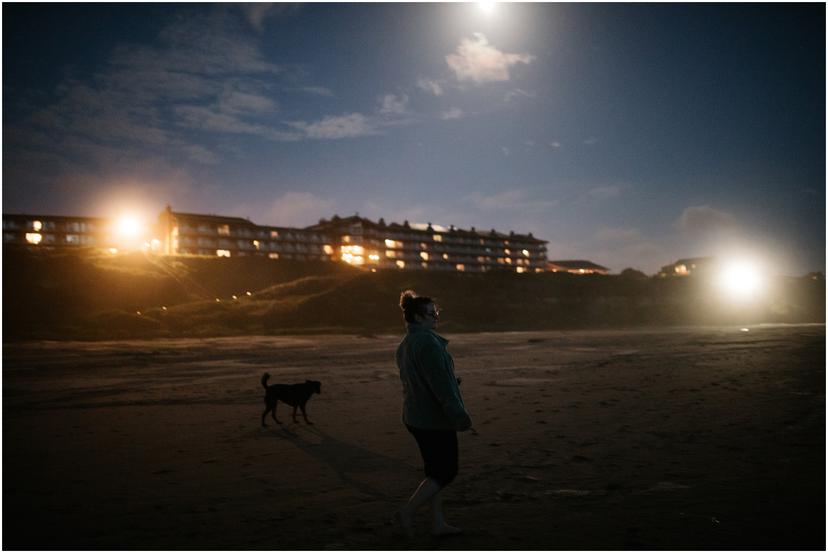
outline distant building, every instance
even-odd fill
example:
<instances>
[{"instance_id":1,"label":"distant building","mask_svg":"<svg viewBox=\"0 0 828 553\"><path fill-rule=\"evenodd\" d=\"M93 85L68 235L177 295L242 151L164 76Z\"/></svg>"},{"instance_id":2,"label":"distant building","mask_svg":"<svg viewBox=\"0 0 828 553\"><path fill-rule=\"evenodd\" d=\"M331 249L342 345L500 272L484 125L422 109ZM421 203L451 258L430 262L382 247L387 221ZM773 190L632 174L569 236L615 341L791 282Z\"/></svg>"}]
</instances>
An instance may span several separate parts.
<instances>
[{"instance_id":1,"label":"distant building","mask_svg":"<svg viewBox=\"0 0 828 553\"><path fill-rule=\"evenodd\" d=\"M12 214L3 214L3 245L32 246L67 248L92 247L105 249L116 248L117 242L116 233L111 220L105 218L91 217Z\"/></svg>"},{"instance_id":2,"label":"distant building","mask_svg":"<svg viewBox=\"0 0 828 553\"><path fill-rule=\"evenodd\" d=\"M661 277L688 276L705 272L714 266L716 262L716 257L697 257L693 258L678 259L675 263L668 265L662 267L658 274Z\"/></svg>"},{"instance_id":3,"label":"distant building","mask_svg":"<svg viewBox=\"0 0 828 553\"><path fill-rule=\"evenodd\" d=\"M278 259L311 260L338 260L366 269L416 269L482 272L499 269L523 273L544 271L546 264L546 241L535 238L530 234L502 233L495 230L481 231L428 224L387 223L382 219L375 222L357 215L341 218L336 215L305 228L258 225L245 218L178 212L167 206L152 230L141 229L128 246L119 227L123 222L105 218L20 215L3 215L4 245L57 248L80 246L90 246L116 252L118 248L137 249L165 255L194 255L227 257L256 256Z\"/></svg>"},{"instance_id":4,"label":"distant building","mask_svg":"<svg viewBox=\"0 0 828 553\"><path fill-rule=\"evenodd\" d=\"M590 261L584 260L556 260L546 262L546 270L552 272L564 272L581 275L588 274L608 274L610 269L596 264Z\"/></svg>"},{"instance_id":5,"label":"distant building","mask_svg":"<svg viewBox=\"0 0 828 553\"><path fill-rule=\"evenodd\" d=\"M339 258L351 264L371 268L385 268L447 270L481 272L498 269L511 270L519 273L543 271L546 263L546 241L535 238L531 234L501 233L494 230L478 231L473 227L468 230L431 224L387 223L382 219L376 222L356 215L344 218L335 216L330 220L320 220L318 224L305 229L323 232L334 237Z\"/></svg>"},{"instance_id":6,"label":"distant building","mask_svg":"<svg viewBox=\"0 0 828 553\"><path fill-rule=\"evenodd\" d=\"M169 206L159 215L158 226L162 253L168 255L202 255L226 257L249 256L264 256L275 259L318 260L326 261L334 258L335 252L330 235L321 232L288 227L262 226L243 218L212 215L175 212Z\"/></svg>"}]
</instances>

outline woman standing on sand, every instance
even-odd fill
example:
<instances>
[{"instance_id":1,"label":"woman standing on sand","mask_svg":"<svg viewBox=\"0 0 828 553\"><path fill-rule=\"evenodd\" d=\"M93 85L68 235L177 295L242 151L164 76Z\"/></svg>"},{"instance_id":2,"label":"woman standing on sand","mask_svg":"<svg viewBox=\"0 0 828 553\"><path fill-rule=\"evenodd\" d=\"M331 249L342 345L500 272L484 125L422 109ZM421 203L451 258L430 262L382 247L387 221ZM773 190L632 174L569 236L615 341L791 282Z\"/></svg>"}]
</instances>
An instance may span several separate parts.
<instances>
[{"instance_id":1,"label":"woman standing on sand","mask_svg":"<svg viewBox=\"0 0 828 553\"><path fill-rule=\"evenodd\" d=\"M410 498L398 511L397 517L408 537L412 537L412 517L420 507L430 502L433 516L432 535L459 534L459 529L447 524L442 511L441 491L456 477L458 469L458 445L456 432L472 429L472 421L464 405L454 373L453 360L446 348L448 341L435 332L439 319L439 311L431 298L418 296L412 290L401 293L400 304L407 326L407 333L396 351L396 360L403 386L403 422L418 444L424 463L425 478Z\"/></svg>"}]
</instances>

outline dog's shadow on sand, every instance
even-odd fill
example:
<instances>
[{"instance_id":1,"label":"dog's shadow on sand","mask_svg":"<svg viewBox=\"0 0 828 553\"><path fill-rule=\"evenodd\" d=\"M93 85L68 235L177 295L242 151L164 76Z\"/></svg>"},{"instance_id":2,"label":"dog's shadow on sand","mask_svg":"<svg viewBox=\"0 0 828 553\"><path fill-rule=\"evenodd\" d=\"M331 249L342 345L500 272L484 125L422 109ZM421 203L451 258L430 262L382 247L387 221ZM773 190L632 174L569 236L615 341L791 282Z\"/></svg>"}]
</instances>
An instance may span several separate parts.
<instances>
[{"instance_id":1,"label":"dog's shadow on sand","mask_svg":"<svg viewBox=\"0 0 828 553\"><path fill-rule=\"evenodd\" d=\"M403 473L407 470L416 470L410 463L375 452L358 445L340 440L315 426L303 426L293 429L282 426L278 432L272 432L272 436L286 440L311 457L330 467L343 483L376 500L394 500L399 499L374 484L386 480L383 476Z\"/></svg>"}]
</instances>

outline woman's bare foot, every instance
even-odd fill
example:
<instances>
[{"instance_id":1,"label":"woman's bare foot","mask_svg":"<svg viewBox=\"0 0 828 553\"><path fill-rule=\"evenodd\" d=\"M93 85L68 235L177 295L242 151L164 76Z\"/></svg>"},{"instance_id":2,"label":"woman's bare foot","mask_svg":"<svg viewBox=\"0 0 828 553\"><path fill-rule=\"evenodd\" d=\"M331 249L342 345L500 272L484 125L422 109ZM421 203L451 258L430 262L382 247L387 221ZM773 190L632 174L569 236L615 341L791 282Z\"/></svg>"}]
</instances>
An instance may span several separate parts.
<instances>
[{"instance_id":1,"label":"woman's bare foot","mask_svg":"<svg viewBox=\"0 0 828 553\"><path fill-rule=\"evenodd\" d=\"M449 536L461 534L463 531L459 528L447 524L443 524L438 526L434 526L432 529L432 535L436 537Z\"/></svg>"},{"instance_id":2,"label":"woman's bare foot","mask_svg":"<svg viewBox=\"0 0 828 553\"><path fill-rule=\"evenodd\" d=\"M401 509L396 512L395 517L396 522L400 525L405 535L408 539L412 539L413 537L412 518L411 514L407 513L405 509Z\"/></svg>"}]
</instances>

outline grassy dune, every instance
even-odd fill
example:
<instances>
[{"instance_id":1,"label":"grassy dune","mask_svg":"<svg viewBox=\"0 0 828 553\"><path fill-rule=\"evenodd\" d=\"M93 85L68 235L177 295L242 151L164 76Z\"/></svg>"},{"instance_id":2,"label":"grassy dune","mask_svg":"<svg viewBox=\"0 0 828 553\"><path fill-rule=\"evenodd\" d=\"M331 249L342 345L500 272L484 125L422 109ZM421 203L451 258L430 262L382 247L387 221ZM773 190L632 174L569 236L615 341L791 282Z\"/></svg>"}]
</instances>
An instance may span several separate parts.
<instances>
[{"instance_id":1,"label":"grassy dune","mask_svg":"<svg viewBox=\"0 0 828 553\"><path fill-rule=\"evenodd\" d=\"M241 334L364 333L396 332L400 326L400 314L396 304L400 291L409 288L435 297L443 313L443 329L448 332L527 330L769 322L824 322L825 290L823 279L776 277L761 300L745 304L729 304L714 293L709 283L698 279L663 279L631 275L585 276L546 273L521 275L506 271L482 274L415 271L364 272L339 263L240 258L161 258L139 254L107 255L90 252L61 253L41 251L6 250L3 255L3 313L4 339L97 339L168 336L216 336Z\"/></svg>"}]
</instances>

